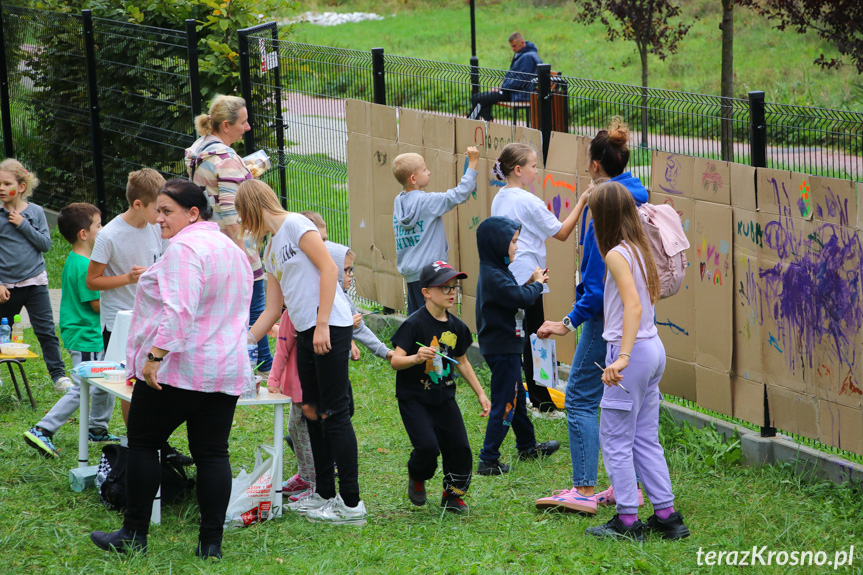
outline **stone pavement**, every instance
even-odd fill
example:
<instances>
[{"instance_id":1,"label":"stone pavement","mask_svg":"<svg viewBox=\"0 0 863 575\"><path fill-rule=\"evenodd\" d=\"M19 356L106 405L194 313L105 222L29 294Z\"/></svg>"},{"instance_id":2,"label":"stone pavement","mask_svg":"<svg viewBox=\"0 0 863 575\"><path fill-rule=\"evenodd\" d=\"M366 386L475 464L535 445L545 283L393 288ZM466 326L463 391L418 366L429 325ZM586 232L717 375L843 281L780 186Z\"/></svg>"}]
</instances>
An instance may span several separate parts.
<instances>
[{"instance_id":1,"label":"stone pavement","mask_svg":"<svg viewBox=\"0 0 863 575\"><path fill-rule=\"evenodd\" d=\"M49 289L49 292L55 326L59 326L59 320L61 296L61 289ZM31 327L26 308L21 311L22 321L25 329Z\"/></svg>"}]
</instances>

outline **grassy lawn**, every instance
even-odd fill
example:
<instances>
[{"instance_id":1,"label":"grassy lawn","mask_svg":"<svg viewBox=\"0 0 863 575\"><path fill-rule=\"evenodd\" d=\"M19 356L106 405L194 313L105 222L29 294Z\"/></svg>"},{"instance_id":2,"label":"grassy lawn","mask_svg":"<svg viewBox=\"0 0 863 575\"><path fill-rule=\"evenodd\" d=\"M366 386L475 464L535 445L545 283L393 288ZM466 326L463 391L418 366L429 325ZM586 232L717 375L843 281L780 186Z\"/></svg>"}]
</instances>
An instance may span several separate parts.
<instances>
[{"instance_id":1,"label":"grassy lawn","mask_svg":"<svg viewBox=\"0 0 863 575\"><path fill-rule=\"evenodd\" d=\"M366 353L351 372L356 398L355 424L359 445L361 487L371 520L362 528L320 526L292 514L262 526L226 532L224 561L205 565L193 556L198 517L194 500L163 509L163 524L151 530L149 555L122 558L97 550L87 538L91 529L114 530L122 523L118 515L103 508L93 490L77 494L68 488L68 470L76 464L77 418L61 429L54 439L62 454L59 460L43 460L20 437L59 396L50 388L43 363L26 364L40 408L35 412L14 400L9 382L0 388L0 455L5 463L0 471L0 554L4 559L3 573L482 573L691 573L698 570L697 551L745 550L764 545L773 551L824 550L832 560L835 552L863 546L859 526L863 503L860 491L795 476L788 467L747 468L738 464L739 448L722 443L714 431L678 428L664 420L661 431L673 479L678 509L683 512L694 536L677 543L653 539L641 546L595 540L583 534L585 528L607 520L614 513L606 508L595 518L536 512L533 501L555 489L569 487L570 472L565 421L534 420L539 439L558 438L565 446L549 460L517 464L510 474L497 478L475 476L467 500L473 510L468 518L440 514L436 494L440 474L429 483L431 506L414 508L406 498L406 462L410 449L393 396L394 374L388 365ZM272 416L269 408L238 408L230 447L233 470L253 465L255 445L272 439ZM485 421L479 417L475 399L465 385L458 395L475 453L481 444ZM752 573L820 573L811 567L759 566ZM514 440L508 436L503 448L506 461L515 459ZM111 431L124 432L118 406ZM288 450L284 473L294 473L295 461ZM841 573L862 573L859 559ZM90 463L97 463L98 447L90 448ZM186 449L182 431L173 442ZM27 332L28 343L37 344L31 332ZM649 506L641 513L643 519L652 512ZM711 572L724 573L731 569L717 568ZM479 373L487 385L488 373ZM599 483L608 484L603 472Z\"/></svg>"},{"instance_id":2,"label":"grassy lawn","mask_svg":"<svg viewBox=\"0 0 863 575\"><path fill-rule=\"evenodd\" d=\"M477 53L481 66L507 70L512 54L507 44L507 36L516 29L535 43L543 60L569 76L637 85L641 83L640 61L633 42L606 42L604 28L600 23L587 26L572 22L575 8L573 2L531 2L523 0L478 0L476 11ZM745 98L749 90L764 90L770 102L856 110L863 101L863 84L852 64L835 71L824 71L811 63L822 52L829 58L838 54L834 47L813 34L800 35L792 31L782 33L771 28L771 24L747 9L737 8L735 12L735 96ZM470 56L470 23L467 2L452 0L431 1L363 0L329 1L315 0L303 4L303 10L351 12L366 11L382 14L386 19L327 27L305 24L296 25L290 37L291 41L362 50L383 47L388 54L464 64L468 64ZM721 7L715 0L682 1L686 18L694 24L677 52L664 61L650 57L650 85L659 88L706 94L718 94L720 90Z\"/></svg>"}]
</instances>

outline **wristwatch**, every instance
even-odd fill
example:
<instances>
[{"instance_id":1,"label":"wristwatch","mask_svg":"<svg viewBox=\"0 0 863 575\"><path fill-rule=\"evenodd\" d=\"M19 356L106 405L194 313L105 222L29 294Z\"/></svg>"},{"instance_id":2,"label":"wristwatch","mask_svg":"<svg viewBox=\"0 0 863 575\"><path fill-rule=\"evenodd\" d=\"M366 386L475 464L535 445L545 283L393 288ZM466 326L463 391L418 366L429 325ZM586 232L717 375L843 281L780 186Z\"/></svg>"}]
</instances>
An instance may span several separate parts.
<instances>
[{"instance_id":1,"label":"wristwatch","mask_svg":"<svg viewBox=\"0 0 863 575\"><path fill-rule=\"evenodd\" d=\"M575 332L576 328L572 323L569 317L565 316L562 321L563 325L571 332Z\"/></svg>"},{"instance_id":2,"label":"wristwatch","mask_svg":"<svg viewBox=\"0 0 863 575\"><path fill-rule=\"evenodd\" d=\"M164 358L155 356L151 351L147 355L147 361L150 362L159 362L163 361Z\"/></svg>"}]
</instances>

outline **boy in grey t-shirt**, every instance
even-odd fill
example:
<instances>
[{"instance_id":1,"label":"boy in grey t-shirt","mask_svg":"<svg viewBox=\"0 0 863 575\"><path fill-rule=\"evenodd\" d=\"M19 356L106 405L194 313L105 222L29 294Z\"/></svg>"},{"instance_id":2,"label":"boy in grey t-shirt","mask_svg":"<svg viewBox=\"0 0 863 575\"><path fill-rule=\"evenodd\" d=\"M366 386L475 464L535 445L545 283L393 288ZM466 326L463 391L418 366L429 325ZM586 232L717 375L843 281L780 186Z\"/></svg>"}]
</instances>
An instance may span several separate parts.
<instances>
[{"instance_id":1,"label":"boy in grey t-shirt","mask_svg":"<svg viewBox=\"0 0 863 575\"><path fill-rule=\"evenodd\" d=\"M419 281L421 270L427 264L448 259L448 248L442 216L468 199L476 186L479 153L476 147L467 147L468 167L458 186L443 193L430 193L423 190L430 182L430 173L421 155L413 153L400 154L393 160L393 174L405 190L394 199L393 223L396 243L398 271L405 277L407 284L409 315L425 305L425 301Z\"/></svg>"}]
</instances>

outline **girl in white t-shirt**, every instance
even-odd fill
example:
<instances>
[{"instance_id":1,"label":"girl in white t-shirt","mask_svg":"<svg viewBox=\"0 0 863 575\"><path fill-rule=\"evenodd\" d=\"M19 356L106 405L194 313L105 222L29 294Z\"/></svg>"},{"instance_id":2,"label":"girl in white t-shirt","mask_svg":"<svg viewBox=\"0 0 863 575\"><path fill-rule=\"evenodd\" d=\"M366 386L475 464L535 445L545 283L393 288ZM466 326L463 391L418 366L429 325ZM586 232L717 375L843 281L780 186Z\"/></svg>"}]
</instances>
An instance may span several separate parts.
<instances>
[{"instance_id":1,"label":"girl in white t-shirt","mask_svg":"<svg viewBox=\"0 0 863 575\"><path fill-rule=\"evenodd\" d=\"M674 510L674 497L663 449L658 439L660 393L658 386L666 364L665 350L654 323L654 307L660 292L658 273L631 192L619 182L607 182L596 187L590 194L589 205L593 219L597 245L607 267L603 298L604 326L603 339L608 343L602 380L606 384L601 402L600 439L604 463L615 493L617 514L604 525L588 528L587 533L601 537L627 537L642 541L648 528L667 539L680 539L690 535L681 514ZM645 524L638 520L638 494L636 471L656 512Z\"/></svg>"},{"instance_id":2,"label":"girl in white t-shirt","mask_svg":"<svg viewBox=\"0 0 863 575\"><path fill-rule=\"evenodd\" d=\"M578 210L573 210L562 223L547 207L544 201L527 190L531 188L537 175L537 156L532 147L522 143L513 143L506 145L491 172L497 178L506 181L506 186L495 195L491 208L491 216L507 217L521 224L515 259L508 266L519 284L526 284L536 268L547 269L545 242L549 237L565 242L574 229L578 219ZM536 333L544 321L543 303L541 296L534 305L524 310L523 327L526 333L523 365L531 403L544 413L555 412L555 406L546 388L535 384L533 377L533 364L530 345L530 335ZM549 292L546 285L543 293Z\"/></svg>"},{"instance_id":3,"label":"girl in white t-shirt","mask_svg":"<svg viewBox=\"0 0 863 575\"><path fill-rule=\"evenodd\" d=\"M250 329L250 341L259 341L280 317L283 303L297 331L297 367L303 394L302 411L308 421L308 429L316 472L316 493L291 504L291 508L306 515L309 521L359 525L366 523L366 508L360 498L358 479L357 440L351 423L348 366L353 335L353 319L347 296L337 285L338 269L315 225L305 216L283 210L276 195L268 185L258 180L246 180L238 186L235 204L243 228L257 238L259 245L269 235L263 261L267 274L267 304L264 312ZM339 493L336 493L333 462L339 467Z\"/></svg>"}]
</instances>

